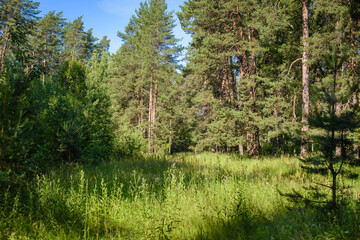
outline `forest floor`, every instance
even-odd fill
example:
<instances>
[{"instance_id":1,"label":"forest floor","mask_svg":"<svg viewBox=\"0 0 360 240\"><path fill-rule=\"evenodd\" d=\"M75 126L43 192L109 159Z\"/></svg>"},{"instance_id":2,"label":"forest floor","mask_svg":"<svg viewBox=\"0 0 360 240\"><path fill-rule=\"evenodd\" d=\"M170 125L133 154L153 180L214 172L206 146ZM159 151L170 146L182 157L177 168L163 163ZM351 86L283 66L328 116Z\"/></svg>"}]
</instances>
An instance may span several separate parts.
<instances>
[{"instance_id":1,"label":"forest floor","mask_svg":"<svg viewBox=\"0 0 360 240\"><path fill-rule=\"evenodd\" d=\"M306 190L316 182L326 183L331 179L327 176L311 175L302 170L298 159L284 157L274 158L248 159L233 155L228 155L204 153L196 155L192 154L178 154L164 158L152 157L125 158L102 163L96 166L75 164L61 168L40 176L15 190L11 188L0 193L0 239L154 239L360 239L360 180L350 176L344 176L339 179L340 185L349 187L340 194L343 205L336 215L324 207L315 206L301 201L297 203L280 194L297 191L305 196L311 197L311 192ZM360 166L355 172L360 175ZM320 192L328 190L320 188Z\"/></svg>"}]
</instances>

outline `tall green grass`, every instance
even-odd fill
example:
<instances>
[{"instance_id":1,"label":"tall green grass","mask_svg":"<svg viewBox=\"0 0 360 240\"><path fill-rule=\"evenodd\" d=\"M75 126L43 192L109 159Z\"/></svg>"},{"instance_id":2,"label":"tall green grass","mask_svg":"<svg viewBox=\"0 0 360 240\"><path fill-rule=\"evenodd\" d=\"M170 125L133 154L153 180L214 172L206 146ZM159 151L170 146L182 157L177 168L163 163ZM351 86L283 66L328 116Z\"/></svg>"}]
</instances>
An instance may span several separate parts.
<instances>
[{"instance_id":1,"label":"tall green grass","mask_svg":"<svg viewBox=\"0 0 360 240\"><path fill-rule=\"evenodd\" d=\"M236 156L204 153L199 155L181 154L165 158L153 157L119 159L96 166L71 165L38 177L33 181L16 189L10 188L1 193L0 226L1 239L360 239L360 221L359 206L360 180L341 179L343 185L353 186L346 194L348 204L343 209L337 220L323 209L307 207L301 204L294 204L278 192L290 192L294 189L302 193L307 194L303 187L310 186L312 182L317 181L316 177L302 171L298 160L294 158L244 159Z\"/></svg>"}]
</instances>

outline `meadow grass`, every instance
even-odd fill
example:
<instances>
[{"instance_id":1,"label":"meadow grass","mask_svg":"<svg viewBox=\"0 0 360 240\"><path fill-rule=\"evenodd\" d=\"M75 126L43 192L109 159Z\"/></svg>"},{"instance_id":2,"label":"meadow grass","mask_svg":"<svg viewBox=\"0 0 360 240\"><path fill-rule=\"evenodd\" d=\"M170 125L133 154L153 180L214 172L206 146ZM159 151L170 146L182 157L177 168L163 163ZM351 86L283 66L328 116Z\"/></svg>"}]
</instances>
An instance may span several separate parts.
<instances>
[{"instance_id":1,"label":"meadow grass","mask_svg":"<svg viewBox=\"0 0 360 240\"><path fill-rule=\"evenodd\" d=\"M326 180L303 172L297 159L284 157L276 158L251 159L241 158L235 155L228 155L204 153L196 155L192 154L179 154L167 157L149 157L125 158L102 163L97 166L76 164L58 169L40 176L17 189L10 188L1 193L0 226L1 239L360 239L360 219L359 208L360 180L340 178L342 185L351 187L343 195L347 203L337 217L322 208L308 206L303 203L294 203L278 193L290 193L294 190L306 195L310 193L303 188L311 186L313 182ZM360 174L360 167L354 170Z\"/></svg>"}]
</instances>

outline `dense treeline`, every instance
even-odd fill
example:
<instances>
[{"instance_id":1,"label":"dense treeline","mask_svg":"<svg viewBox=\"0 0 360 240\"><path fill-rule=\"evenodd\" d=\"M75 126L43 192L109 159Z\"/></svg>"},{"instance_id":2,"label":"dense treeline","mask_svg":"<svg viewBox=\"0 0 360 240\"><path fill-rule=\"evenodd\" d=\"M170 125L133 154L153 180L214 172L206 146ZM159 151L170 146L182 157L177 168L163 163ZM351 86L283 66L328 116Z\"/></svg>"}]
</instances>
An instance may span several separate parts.
<instances>
[{"instance_id":1,"label":"dense treeline","mask_svg":"<svg viewBox=\"0 0 360 240\"><path fill-rule=\"evenodd\" d=\"M300 154L304 158L319 147L311 136L319 132L315 127L309 127L309 120L330 102L320 96L329 88L328 81L336 74L336 92L343 95L336 98L336 115L358 106L359 56L359 4L355 1L285 1L190 1L185 2L178 14L183 29L193 37L187 53L187 63L179 75L175 61L179 53L175 38L171 34L174 16L165 11L166 2L162 1L151 1L142 5L131 20L124 33L118 33L125 43L114 56L109 73L109 80L113 87L113 103L116 112L115 119L121 136L127 139L127 151L141 148L143 152L184 151L191 149L195 151L207 151L237 152L242 155L255 156L267 154ZM332 70L327 59L335 48L337 53L334 58L339 60L336 73ZM358 143L358 133L352 132L351 139Z\"/></svg>"},{"instance_id":2,"label":"dense treeline","mask_svg":"<svg viewBox=\"0 0 360 240\"><path fill-rule=\"evenodd\" d=\"M305 160L310 151L325 150L316 142L319 136L332 135L334 143L327 149L339 157L342 151L354 156L359 156L358 146L359 136L356 109L358 105L360 13L357 1L319 0L283 1L192 1L186 1L177 14L184 30L192 36L192 42L187 50L185 67L179 64L183 49L174 35L175 17L173 12L168 12L165 0L153 0L142 3L123 32L117 33L124 43L112 57L108 54L109 40L105 37L100 41L92 35L92 29L85 30L82 17L68 22L61 13L51 12L39 18L38 3L28 0L1 2L1 40L0 44L1 90L1 127L0 158L3 169L15 169L22 166L29 169L61 162L85 161L92 162L105 158L116 149L124 154L146 153L157 154L185 151L211 151L232 152L250 156L288 154L300 155ZM330 124L332 129L327 129L315 122ZM354 122L345 121L349 111ZM328 112L332 117L330 122L323 118ZM344 139L352 143L341 145Z\"/></svg>"},{"instance_id":3,"label":"dense treeline","mask_svg":"<svg viewBox=\"0 0 360 240\"><path fill-rule=\"evenodd\" d=\"M333 47L340 50L339 58L343 58L342 65L337 73L342 82L337 83L339 90L344 89L346 84L357 84L359 75L359 12L359 5L354 1L187 1L179 14L183 28L192 34L193 40L188 53L189 62L186 77L194 92L194 104L198 109L202 109L202 114L196 116L197 147L218 149L239 147L239 152L254 156L261 154L288 153L300 153L300 141L305 155L309 149L308 116L316 111L316 107L324 103L319 99L322 84L333 74L327 70L325 59ZM353 98L337 103L339 113L348 106L347 102L355 103L358 97L356 88ZM308 145L304 150L303 145Z\"/></svg>"},{"instance_id":4,"label":"dense treeline","mask_svg":"<svg viewBox=\"0 0 360 240\"><path fill-rule=\"evenodd\" d=\"M0 174L1 181L25 176L64 162L70 163L76 161L96 162L107 157L112 150L113 138L110 109L110 100L103 82L109 58L108 51L110 41L105 37L100 41L92 35L92 29L85 30L82 16L70 22L63 18L62 13L50 12L40 18L37 8L39 3L27 0L9 0L1 2L0 17L1 26L0 45L0 106L1 110L0 117L1 130L0 137Z\"/></svg>"}]
</instances>

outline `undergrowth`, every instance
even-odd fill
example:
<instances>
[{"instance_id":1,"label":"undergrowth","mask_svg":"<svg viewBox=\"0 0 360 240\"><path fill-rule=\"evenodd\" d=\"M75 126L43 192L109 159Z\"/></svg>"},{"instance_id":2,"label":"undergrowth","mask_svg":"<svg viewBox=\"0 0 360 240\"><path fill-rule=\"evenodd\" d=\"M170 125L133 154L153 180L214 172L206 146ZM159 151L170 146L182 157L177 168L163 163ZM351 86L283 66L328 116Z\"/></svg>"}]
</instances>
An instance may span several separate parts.
<instances>
[{"instance_id":1,"label":"undergrowth","mask_svg":"<svg viewBox=\"0 0 360 240\"><path fill-rule=\"evenodd\" d=\"M351 186L347 193L343 193L345 203L337 220L324 208L307 206L302 203L295 203L280 195L279 192L290 192L294 190L306 194L304 188L316 180L313 176L302 171L298 160L294 158L252 159L240 158L234 155L206 154L195 155L191 154L180 154L164 158L150 157L119 159L102 163L97 166L76 164L55 170L50 173L41 175L21 186L4 188L0 198L0 239L360 239L360 226L359 201L360 185L359 180L341 178L343 185Z\"/></svg>"}]
</instances>

